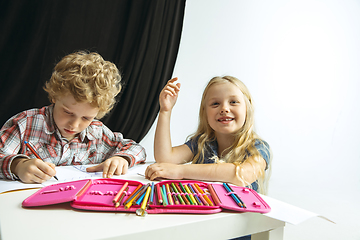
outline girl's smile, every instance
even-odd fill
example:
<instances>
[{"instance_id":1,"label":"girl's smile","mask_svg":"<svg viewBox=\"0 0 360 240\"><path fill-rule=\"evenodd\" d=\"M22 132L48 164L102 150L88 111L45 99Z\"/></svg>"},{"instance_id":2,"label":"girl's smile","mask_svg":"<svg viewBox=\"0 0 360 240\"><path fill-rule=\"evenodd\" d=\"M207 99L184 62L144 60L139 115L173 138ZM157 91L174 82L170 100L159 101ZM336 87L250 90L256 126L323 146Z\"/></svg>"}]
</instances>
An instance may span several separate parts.
<instances>
[{"instance_id":1,"label":"girl's smile","mask_svg":"<svg viewBox=\"0 0 360 240\"><path fill-rule=\"evenodd\" d=\"M209 88L208 93L206 97L206 109L207 119L210 126L215 132L215 135L224 134L226 135L235 133L242 128L245 122L246 114L246 106L243 93L241 91L237 86L232 83L228 82L218 83L214 85Z\"/></svg>"}]
</instances>

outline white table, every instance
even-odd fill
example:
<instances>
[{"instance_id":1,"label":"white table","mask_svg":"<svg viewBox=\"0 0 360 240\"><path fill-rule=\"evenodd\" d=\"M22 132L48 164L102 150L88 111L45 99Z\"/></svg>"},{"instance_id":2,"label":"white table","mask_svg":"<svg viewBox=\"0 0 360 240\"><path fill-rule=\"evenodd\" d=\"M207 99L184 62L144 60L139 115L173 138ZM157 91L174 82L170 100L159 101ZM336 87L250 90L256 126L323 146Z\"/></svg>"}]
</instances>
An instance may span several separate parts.
<instances>
[{"instance_id":1,"label":"white table","mask_svg":"<svg viewBox=\"0 0 360 240\"><path fill-rule=\"evenodd\" d=\"M125 240L138 239L176 240L201 239L227 239L244 235L253 234L252 239L283 239L283 233L285 222L268 217L258 213L244 213L224 212L213 214L199 215L201 214L149 214L145 217L140 217L133 213L121 213L86 211L72 209L69 203L33 208L23 208L21 205L22 201L36 191L36 189L30 189L0 194L0 240L25 239L35 239L39 240L44 239L50 240L59 239L63 240L80 239L127 239Z\"/></svg>"}]
</instances>

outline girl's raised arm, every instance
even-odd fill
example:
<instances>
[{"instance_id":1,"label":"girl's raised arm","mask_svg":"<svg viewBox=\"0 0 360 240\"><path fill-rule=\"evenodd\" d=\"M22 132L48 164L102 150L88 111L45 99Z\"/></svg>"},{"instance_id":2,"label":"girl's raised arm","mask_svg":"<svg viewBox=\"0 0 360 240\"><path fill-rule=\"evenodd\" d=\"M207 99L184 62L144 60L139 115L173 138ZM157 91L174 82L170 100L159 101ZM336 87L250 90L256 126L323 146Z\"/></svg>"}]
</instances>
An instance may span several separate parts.
<instances>
[{"instance_id":1,"label":"girl's raised arm","mask_svg":"<svg viewBox=\"0 0 360 240\"><path fill-rule=\"evenodd\" d=\"M167 84L161 92L159 97L160 109L155 135L154 142L154 155L156 162L161 163L167 162L168 163L182 163L187 162L191 159L192 155L191 151L185 144L177 147L172 147L170 131L170 122L172 109L176 102L180 88L180 83L176 83L177 78L172 78L174 79L169 80Z\"/></svg>"}]
</instances>

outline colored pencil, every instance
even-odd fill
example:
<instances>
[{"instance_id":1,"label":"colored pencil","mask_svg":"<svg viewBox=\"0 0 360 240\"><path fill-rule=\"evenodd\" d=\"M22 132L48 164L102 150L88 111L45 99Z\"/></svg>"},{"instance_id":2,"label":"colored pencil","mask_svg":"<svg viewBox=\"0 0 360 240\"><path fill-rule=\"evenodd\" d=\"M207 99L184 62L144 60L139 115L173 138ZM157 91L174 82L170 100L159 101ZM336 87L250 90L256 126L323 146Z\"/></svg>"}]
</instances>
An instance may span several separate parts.
<instances>
[{"instance_id":1,"label":"colored pencil","mask_svg":"<svg viewBox=\"0 0 360 240\"><path fill-rule=\"evenodd\" d=\"M137 202L140 197L146 192L148 186L150 186L150 183L148 183L148 184L143 186L140 191L138 195L137 196L134 201Z\"/></svg>"},{"instance_id":2,"label":"colored pencil","mask_svg":"<svg viewBox=\"0 0 360 240\"><path fill-rule=\"evenodd\" d=\"M215 189L214 188L212 184L208 184L210 193L212 196L212 198L217 205L220 205L221 203L221 202L217 194Z\"/></svg>"},{"instance_id":3,"label":"colored pencil","mask_svg":"<svg viewBox=\"0 0 360 240\"><path fill-rule=\"evenodd\" d=\"M198 204L191 192L188 186L186 185L184 185L184 187L193 203L193 205L198 205Z\"/></svg>"},{"instance_id":4,"label":"colored pencil","mask_svg":"<svg viewBox=\"0 0 360 240\"><path fill-rule=\"evenodd\" d=\"M223 183L226 184L228 188L229 188L231 192L233 192L235 196L239 201L241 203L242 207L246 208L246 206L244 202L243 202L239 196L231 187L228 183Z\"/></svg>"},{"instance_id":5,"label":"colored pencil","mask_svg":"<svg viewBox=\"0 0 360 240\"><path fill-rule=\"evenodd\" d=\"M188 185L190 190L191 190L194 196L198 203L198 205L203 205L202 201L200 199L197 195L197 194L193 188L190 183Z\"/></svg>"},{"instance_id":6,"label":"colored pencil","mask_svg":"<svg viewBox=\"0 0 360 240\"><path fill-rule=\"evenodd\" d=\"M36 157L37 158L41 160L43 160L38 154L35 150L31 145L29 142L25 141L24 142L25 144ZM54 178L57 180L59 179L57 178L55 174Z\"/></svg>"},{"instance_id":7,"label":"colored pencil","mask_svg":"<svg viewBox=\"0 0 360 240\"><path fill-rule=\"evenodd\" d=\"M204 192L196 183L194 184L195 186L203 196L206 201L210 206L214 206L214 205L210 199L209 199L207 195L206 196Z\"/></svg>"},{"instance_id":8,"label":"colored pencil","mask_svg":"<svg viewBox=\"0 0 360 240\"><path fill-rule=\"evenodd\" d=\"M126 191L123 191L118 201L119 202L116 202L115 206L116 208L120 206L121 202L126 195L127 190L128 192L129 187L128 187L124 190Z\"/></svg>"},{"instance_id":9,"label":"colored pencil","mask_svg":"<svg viewBox=\"0 0 360 240\"><path fill-rule=\"evenodd\" d=\"M150 195L149 204L152 205L154 201L154 182L152 182L151 191Z\"/></svg>"},{"instance_id":10,"label":"colored pencil","mask_svg":"<svg viewBox=\"0 0 360 240\"><path fill-rule=\"evenodd\" d=\"M120 196L126 188L128 186L128 182L124 182L126 183L121 187L119 191L116 195L113 200L113 202L115 205L118 201L120 197Z\"/></svg>"},{"instance_id":11,"label":"colored pencil","mask_svg":"<svg viewBox=\"0 0 360 240\"><path fill-rule=\"evenodd\" d=\"M172 186L175 192L176 192L176 196L179 200L182 205L186 205L186 204L177 188L175 184L173 183L171 183Z\"/></svg>"},{"instance_id":12,"label":"colored pencil","mask_svg":"<svg viewBox=\"0 0 360 240\"><path fill-rule=\"evenodd\" d=\"M124 205L126 205L134 196L140 189L142 186L142 184L139 184L136 188L129 196L124 202Z\"/></svg>"},{"instance_id":13,"label":"colored pencil","mask_svg":"<svg viewBox=\"0 0 360 240\"><path fill-rule=\"evenodd\" d=\"M187 205L191 205L191 204L187 197L189 197L185 195L185 194L181 189L178 183L177 185L175 182L175 186L176 186L178 191L181 195L183 199L186 204Z\"/></svg>"},{"instance_id":14,"label":"colored pencil","mask_svg":"<svg viewBox=\"0 0 360 240\"><path fill-rule=\"evenodd\" d=\"M230 189L226 183L223 183L223 185L227 192L231 194L230 195L234 201L239 207L243 207L241 203L237 197L235 195Z\"/></svg>"},{"instance_id":15,"label":"colored pencil","mask_svg":"<svg viewBox=\"0 0 360 240\"><path fill-rule=\"evenodd\" d=\"M142 202L145 196L146 192L142 192L144 193L140 193L139 196L136 201L135 200L136 205L140 205Z\"/></svg>"},{"instance_id":16,"label":"colored pencil","mask_svg":"<svg viewBox=\"0 0 360 240\"><path fill-rule=\"evenodd\" d=\"M160 189L160 185L159 182L156 186L157 195L158 199L158 201L160 205L164 203L163 202L161 191Z\"/></svg>"},{"instance_id":17,"label":"colored pencil","mask_svg":"<svg viewBox=\"0 0 360 240\"><path fill-rule=\"evenodd\" d=\"M194 184L195 185L192 185L194 190L195 190L199 197L203 203L204 205L208 206L210 205L205 199L203 195L199 190L197 187L198 187L198 186Z\"/></svg>"},{"instance_id":18,"label":"colored pencil","mask_svg":"<svg viewBox=\"0 0 360 240\"><path fill-rule=\"evenodd\" d=\"M162 185L162 187L160 187L161 192L163 200L163 205L166 206L168 205L168 201L165 188L165 185Z\"/></svg>"},{"instance_id":19,"label":"colored pencil","mask_svg":"<svg viewBox=\"0 0 360 240\"><path fill-rule=\"evenodd\" d=\"M147 205L149 198L150 194L152 187L151 189L150 183L146 190L146 192L143 199L140 209L137 209L136 212L137 215L144 216L146 215L146 211Z\"/></svg>"},{"instance_id":20,"label":"colored pencil","mask_svg":"<svg viewBox=\"0 0 360 240\"><path fill-rule=\"evenodd\" d=\"M169 184L166 184L165 186L166 188L168 199L170 205L174 205L173 197L172 196L170 190Z\"/></svg>"},{"instance_id":21,"label":"colored pencil","mask_svg":"<svg viewBox=\"0 0 360 240\"><path fill-rule=\"evenodd\" d=\"M180 185L181 191L182 191L189 202L189 205L194 205L193 201L191 199L186 190L182 184L183 183L179 182L179 187Z\"/></svg>"},{"instance_id":22,"label":"colored pencil","mask_svg":"<svg viewBox=\"0 0 360 240\"><path fill-rule=\"evenodd\" d=\"M174 199L174 203L178 205L179 204L180 204L179 200L176 195L176 193L172 186L170 185L169 187L172 195Z\"/></svg>"}]
</instances>

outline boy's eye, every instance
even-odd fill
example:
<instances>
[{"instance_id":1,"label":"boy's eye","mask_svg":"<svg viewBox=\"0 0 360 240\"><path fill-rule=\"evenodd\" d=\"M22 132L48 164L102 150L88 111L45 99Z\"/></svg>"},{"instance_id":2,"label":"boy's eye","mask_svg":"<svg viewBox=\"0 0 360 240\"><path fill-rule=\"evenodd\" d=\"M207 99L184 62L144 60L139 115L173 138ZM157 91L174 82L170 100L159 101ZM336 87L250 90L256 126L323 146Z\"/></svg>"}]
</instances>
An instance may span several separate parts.
<instances>
[{"instance_id":1,"label":"boy's eye","mask_svg":"<svg viewBox=\"0 0 360 240\"><path fill-rule=\"evenodd\" d=\"M65 113L69 115L73 114L69 112L67 112L69 111L64 110Z\"/></svg>"}]
</instances>

